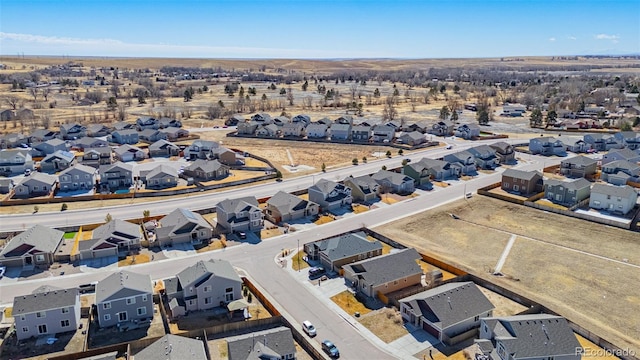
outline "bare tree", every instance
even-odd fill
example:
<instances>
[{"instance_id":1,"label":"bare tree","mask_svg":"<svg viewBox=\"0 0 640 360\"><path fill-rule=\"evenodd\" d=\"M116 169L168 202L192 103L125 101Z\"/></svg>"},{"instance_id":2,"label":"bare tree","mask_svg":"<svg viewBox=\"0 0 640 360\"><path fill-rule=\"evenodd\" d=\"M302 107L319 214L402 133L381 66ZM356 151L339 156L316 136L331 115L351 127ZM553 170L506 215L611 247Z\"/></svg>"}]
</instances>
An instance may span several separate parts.
<instances>
[{"instance_id":1,"label":"bare tree","mask_svg":"<svg viewBox=\"0 0 640 360\"><path fill-rule=\"evenodd\" d=\"M293 92L291 87L290 86L287 90L287 94L286 97L289 102L289 105L292 106L294 105L294 97Z\"/></svg>"},{"instance_id":2,"label":"bare tree","mask_svg":"<svg viewBox=\"0 0 640 360\"><path fill-rule=\"evenodd\" d=\"M126 109L125 105L122 104L118 106L117 119L120 121L124 121L126 118Z\"/></svg>"},{"instance_id":3,"label":"bare tree","mask_svg":"<svg viewBox=\"0 0 640 360\"><path fill-rule=\"evenodd\" d=\"M215 104L210 106L207 108L207 117L212 120L216 119L221 117L223 113L223 108L218 105L219 104Z\"/></svg>"},{"instance_id":4,"label":"bare tree","mask_svg":"<svg viewBox=\"0 0 640 360\"><path fill-rule=\"evenodd\" d=\"M17 107L19 103L19 98L18 98L14 96L8 96L4 98L4 102L14 110L16 110Z\"/></svg>"},{"instance_id":5,"label":"bare tree","mask_svg":"<svg viewBox=\"0 0 640 360\"><path fill-rule=\"evenodd\" d=\"M302 104L302 108L305 109L312 109L312 100L313 100L311 96L306 96L308 97L303 98Z\"/></svg>"},{"instance_id":6,"label":"bare tree","mask_svg":"<svg viewBox=\"0 0 640 360\"><path fill-rule=\"evenodd\" d=\"M40 117L41 119L42 124L45 129L49 129L49 128L51 124L51 115L49 111L46 111L42 113Z\"/></svg>"},{"instance_id":7,"label":"bare tree","mask_svg":"<svg viewBox=\"0 0 640 360\"><path fill-rule=\"evenodd\" d=\"M44 89L43 87L41 91L44 98L46 102L47 100L48 102L48 96L50 95L51 89L49 87L45 87Z\"/></svg>"},{"instance_id":8,"label":"bare tree","mask_svg":"<svg viewBox=\"0 0 640 360\"><path fill-rule=\"evenodd\" d=\"M351 101L354 101L357 93L358 91L358 83L354 83L352 84L351 84L349 89L351 94Z\"/></svg>"},{"instance_id":9,"label":"bare tree","mask_svg":"<svg viewBox=\"0 0 640 360\"><path fill-rule=\"evenodd\" d=\"M38 93L38 88L34 87L30 87L29 90L29 94L34 97L34 102L37 101Z\"/></svg>"},{"instance_id":10,"label":"bare tree","mask_svg":"<svg viewBox=\"0 0 640 360\"><path fill-rule=\"evenodd\" d=\"M119 87L120 83L116 80L113 80L110 90L113 96L117 98L118 98L120 92L120 88Z\"/></svg>"},{"instance_id":11,"label":"bare tree","mask_svg":"<svg viewBox=\"0 0 640 360\"><path fill-rule=\"evenodd\" d=\"M394 98L395 97L391 96L387 98L383 111L383 119L386 120L394 120L394 119L398 114L397 109L396 111Z\"/></svg>"}]
</instances>

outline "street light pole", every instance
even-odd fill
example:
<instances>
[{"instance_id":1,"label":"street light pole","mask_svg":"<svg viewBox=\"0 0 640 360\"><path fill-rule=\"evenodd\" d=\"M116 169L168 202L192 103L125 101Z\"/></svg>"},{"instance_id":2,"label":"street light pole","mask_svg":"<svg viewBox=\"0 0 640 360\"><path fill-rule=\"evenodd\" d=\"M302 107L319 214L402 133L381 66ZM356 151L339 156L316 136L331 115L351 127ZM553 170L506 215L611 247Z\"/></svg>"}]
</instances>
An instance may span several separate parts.
<instances>
[{"instance_id":1,"label":"street light pole","mask_svg":"<svg viewBox=\"0 0 640 360\"><path fill-rule=\"evenodd\" d=\"M299 245L299 239L297 239L297 251L296 256L298 264L298 272L300 272L300 262Z\"/></svg>"}]
</instances>

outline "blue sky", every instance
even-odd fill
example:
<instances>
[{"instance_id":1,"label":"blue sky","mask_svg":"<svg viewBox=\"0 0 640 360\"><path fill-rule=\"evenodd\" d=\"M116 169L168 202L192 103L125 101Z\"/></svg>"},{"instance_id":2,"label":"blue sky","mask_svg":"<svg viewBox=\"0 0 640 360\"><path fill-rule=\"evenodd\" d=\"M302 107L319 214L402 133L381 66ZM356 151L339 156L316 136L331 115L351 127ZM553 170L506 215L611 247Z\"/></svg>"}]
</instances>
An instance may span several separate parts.
<instances>
[{"instance_id":1,"label":"blue sky","mask_svg":"<svg viewBox=\"0 0 640 360\"><path fill-rule=\"evenodd\" d=\"M455 58L592 54L640 54L640 0L549 0L531 1L509 0L388 0L384 1L344 0L237 0L109 0L0 0L0 54L99 56L224 58Z\"/></svg>"}]
</instances>

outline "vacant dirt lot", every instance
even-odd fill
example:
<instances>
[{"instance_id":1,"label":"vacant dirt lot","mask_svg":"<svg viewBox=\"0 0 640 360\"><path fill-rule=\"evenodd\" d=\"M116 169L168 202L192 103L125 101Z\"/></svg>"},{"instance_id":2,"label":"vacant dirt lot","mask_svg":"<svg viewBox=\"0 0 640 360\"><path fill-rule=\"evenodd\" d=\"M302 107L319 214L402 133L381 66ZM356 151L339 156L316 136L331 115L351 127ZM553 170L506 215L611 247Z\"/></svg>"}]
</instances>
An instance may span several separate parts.
<instances>
[{"instance_id":1,"label":"vacant dirt lot","mask_svg":"<svg viewBox=\"0 0 640 360\"><path fill-rule=\"evenodd\" d=\"M460 201L389 224L375 230L399 241L515 291L537 301L621 347L640 351L640 341L637 335L640 328L640 294L637 286L630 284L640 284L640 234L545 212L484 197L475 197L469 202ZM508 277L502 278L494 277L489 273L495 266L511 234L519 235L501 271ZM448 213L456 213L462 220L454 220Z\"/></svg>"}]
</instances>

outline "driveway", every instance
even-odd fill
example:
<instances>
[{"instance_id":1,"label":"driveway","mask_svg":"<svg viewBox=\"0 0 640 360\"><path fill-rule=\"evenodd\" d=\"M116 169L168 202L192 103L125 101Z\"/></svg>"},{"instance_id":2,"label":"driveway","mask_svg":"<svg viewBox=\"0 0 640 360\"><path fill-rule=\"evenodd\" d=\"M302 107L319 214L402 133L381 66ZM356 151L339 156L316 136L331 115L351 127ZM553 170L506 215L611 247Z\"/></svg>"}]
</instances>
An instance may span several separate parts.
<instances>
[{"instance_id":1,"label":"driveway","mask_svg":"<svg viewBox=\"0 0 640 360\"><path fill-rule=\"evenodd\" d=\"M163 255L168 259L172 258L176 258L190 256L197 254L192 244L182 243L180 244L175 244L171 247L163 247L162 250Z\"/></svg>"},{"instance_id":2,"label":"driveway","mask_svg":"<svg viewBox=\"0 0 640 360\"><path fill-rule=\"evenodd\" d=\"M81 272L96 272L108 270L114 270L118 268L118 256L107 256L109 257L104 257L92 259L81 260L79 265Z\"/></svg>"}]
</instances>

